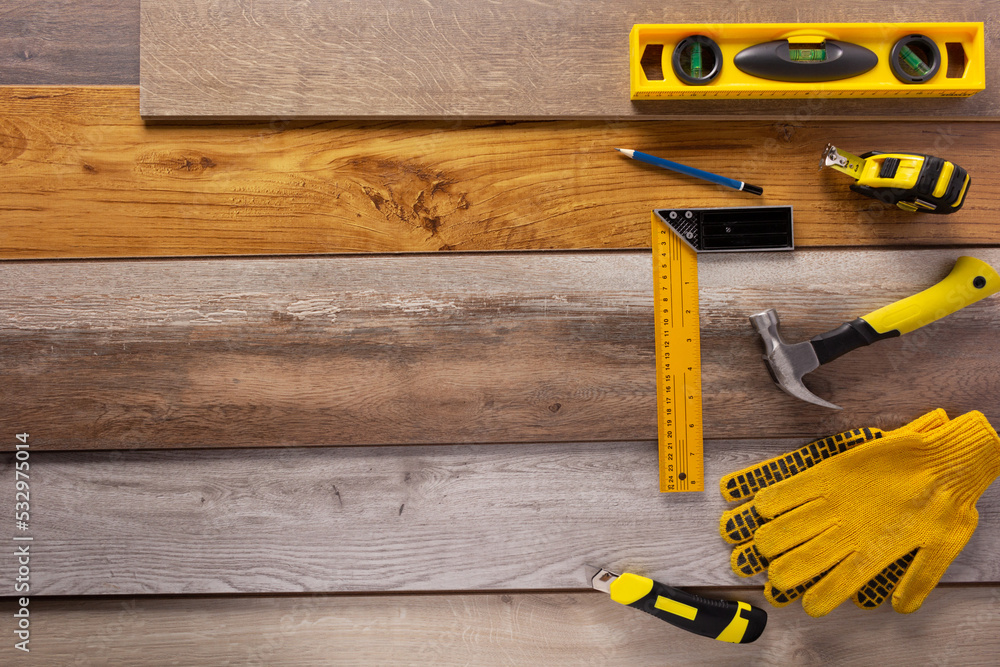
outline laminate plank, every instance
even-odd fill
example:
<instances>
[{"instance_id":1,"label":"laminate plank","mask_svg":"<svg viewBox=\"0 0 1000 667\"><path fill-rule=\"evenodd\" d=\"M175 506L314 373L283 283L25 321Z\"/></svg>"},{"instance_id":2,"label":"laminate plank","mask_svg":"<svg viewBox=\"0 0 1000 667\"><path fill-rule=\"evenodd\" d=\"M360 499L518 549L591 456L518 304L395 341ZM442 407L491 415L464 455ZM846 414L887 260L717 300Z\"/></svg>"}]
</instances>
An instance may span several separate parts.
<instances>
[{"instance_id":1,"label":"laminate plank","mask_svg":"<svg viewBox=\"0 0 1000 667\"><path fill-rule=\"evenodd\" d=\"M754 644L737 646L690 636L651 617L608 601L600 593L494 594L443 596L395 595L391 596L225 597L168 599L144 598L67 600L33 598L31 656L8 655L9 664L133 665L138 664L285 665L437 665L443 667L473 665L681 665L713 667L723 664L826 666L856 664L992 665L1000 646L997 619L1000 608L1000 591L994 587L944 587L934 592L919 613L903 616L886 610L864 611L846 605L820 621L807 618L798 606L769 610L769 626ZM698 594L741 598L759 605L766 604L758 590L697 589ZM6 601L0 608L7 619L16 609Z\"/></svg>"},{"instance_id":2,"label":"laminate plank","mask_svg":"<svg viewBox=\"0 0 1000 667\"><path fill-rule=\"evenodd\" d=\"M729 569L731 547L718 534L718 520L726 506L716 485L722 475L801 445L801 439L710 441L706 446L706 493L658 494L657 444L652 441L495 445L84 452L35 452L30 459L31 516L29 532L15 531L11 515L8 534L31 535L31 595L97 595L586 589L586 564L647 574L674 585L744 585L764 582L739 578ZM994 484L979 500L980 521L975 535L944 576L946 582L995 582L1000 580L1000 485ZM0 582L10 592L18 569L13 548L0 553ZM0 492L13 499L13 456L6 454L0 467Z\"/></svg>"},{"instance_id":3,"label":"laminate plank","mask_svg":"<svg viewBox=\"0 0 1000 667\"><path fill-rule=\"evenodd\" d=\"M139 79L139 0L88 0L84 2L69 0L20 0L0 5L0 85L138 85Z\"/></svg>"},{"instance_id":4,"label":"laminate plank","mask_svg":"<svg viewBox=\"0 0 1000 667\"><path fill-rule=\"evenodd\" d=\"M648 250L607 252L455 254L254 259L8 262L0 264L1 433L30 432L37 448L54 449L469 443L647 439L656 438L651 259ZM806 382L820 395L845 407L839 412L801 402L776 389L760 360L760 341L746 317L769 307L778 308L787 341L803 340L933 284L947 273L960 253L957 249L903 251L815 250L702 256L699 263L705 435L709 438L823 435L885 419L902 420L939 406L956 413L978 408L1000 424L995 385L1000 369L995 334L1000 322L998 299L985 300L915 333L856 351L811 373ZM981 249L975 255L1000 267L1000 249Z\"/></svg>"},{"instance_id":5,"label":"laminate plank","mask_svg":"<svg viewBox=\"0 0 1000 667\"><path fill-rule=\"evenodd\" d=\"M488 118L597 117L606 118L720 116L774 117L807 115L846 118L988 117L998 114L997 92L988 90L968 99L828 100L633 103L629 99L628 36L633 23L820 22L985 21L987 45L996 41L996 6L988 0L910 3L851 0L813 7L805 18L795 0L741 5L735 13L730 3L684 4L636 0L596 2L513 0L501 3L471 3L460 0L317 1L305 3L277 0L222 3L209 0L143 0L141 19L141 113L147 117L484 117ZM1000 68L996 50L987 48L987 72Z\"/></svg>"},{"instance_id":6,"label":"laminate plank","mask_svg":"<svg viewBox=\"0 0 1000 667\"><path fill-rule=\"evenodd\" d=\"M990 178L996 169L992 147L1000 143L999 123L885 122L862 123L790 119L776 122L656 121L502 123L390 122L264 123L251 125L145 126L136 113L136 88L72 88L0 87L0 177L5 185L0 200L0 258L105 257L393 251L547 249L648 247L648 213L653 208L687 206L795 205L796 244L838 246L995 243L1000 236L1000 179ZM974 180L964 209L950 216L912 215L848 191L849 178L815 166L828 140L846 150L890 149L917 150L948 157L969 170ZM757 198L627 160L612 148L636 147L763 186L766 196Z\"/></svg>"}]
</instances>

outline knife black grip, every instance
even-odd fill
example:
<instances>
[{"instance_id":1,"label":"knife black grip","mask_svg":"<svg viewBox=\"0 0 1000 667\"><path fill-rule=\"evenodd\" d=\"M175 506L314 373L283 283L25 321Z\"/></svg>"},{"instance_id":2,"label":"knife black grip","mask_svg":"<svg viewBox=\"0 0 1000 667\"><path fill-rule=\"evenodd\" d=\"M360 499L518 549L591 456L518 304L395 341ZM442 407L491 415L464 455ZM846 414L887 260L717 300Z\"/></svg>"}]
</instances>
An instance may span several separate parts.
<instances>
[{"instance_id":1,"label":"knife black grip","mask_svg":"<svg viewBox=\"0 0 1000 667\"><path fill-rule=\"evenodd\" d=\"M610 585L610 593L613 600L645 612L692 633L732 643L750 643L758 638L766 627L767 615L765 611L744 602L704 598L631 573L624 573Z\"/></svg>"}]
</instances>

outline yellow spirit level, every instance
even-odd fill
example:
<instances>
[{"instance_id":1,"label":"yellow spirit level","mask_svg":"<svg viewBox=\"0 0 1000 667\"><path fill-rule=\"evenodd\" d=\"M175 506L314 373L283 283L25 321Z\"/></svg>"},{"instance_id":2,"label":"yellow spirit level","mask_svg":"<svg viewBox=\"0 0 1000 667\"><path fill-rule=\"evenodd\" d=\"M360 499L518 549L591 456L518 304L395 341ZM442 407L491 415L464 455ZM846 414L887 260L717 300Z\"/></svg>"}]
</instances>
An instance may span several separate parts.
<instances>
[{"instance_id":1,"label":"yellow spirit level","mask_svg":"<svg viewBox=\"0 0 1000 667\"><path fill-rule=\"evenodd\" d=\"M968 97L985 88L984 34L983 23L839 23L819 24L780 23L776 24L642 24L633 26L630 36L631 99L855 97Z\"/></svg>"}]
</instances>

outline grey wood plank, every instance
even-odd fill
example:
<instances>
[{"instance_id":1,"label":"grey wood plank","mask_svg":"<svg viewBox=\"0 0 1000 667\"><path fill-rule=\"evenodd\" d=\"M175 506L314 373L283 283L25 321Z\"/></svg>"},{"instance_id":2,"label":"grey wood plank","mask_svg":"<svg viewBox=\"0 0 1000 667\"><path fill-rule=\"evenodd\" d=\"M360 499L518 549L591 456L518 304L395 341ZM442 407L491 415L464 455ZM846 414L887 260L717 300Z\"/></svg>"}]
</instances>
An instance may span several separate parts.
<instances>
[{"instance_id":1,"label":"grey wood plank","mask_svg":"<svg viewBox=\"0 0 1000 667\"><path fill-rule=\"evenodd\" d=\"M994 117L999 107L996 91L984 91L969 99L750 101L632 103L629 99L628 36L633 23L985 21L988 45L996 40L996 4L987 0L907 3L855 0L812 6L806 17L795 0L740 5L737 11L727 2L688 4L632 0L596 3L579 0L510 0L500 3L472 3L461 0L328 0L304 3L279 0L220 2L214 0L143 0L141 23L141 113L147 117L517 117L669 117L710 115L764 117ZM1000 61L995 49L987 49L987 71L995 71Z\"/></svg>"},{"instance_id":2,"label":"grey wood plank","mask_svg":"<svg viewBox=\"0 0 1000 667\"><path fill-rule=\"evenodd\" d=\"M656 435L650 252L605 252L460 254L85 262L9 262L0 264L0 402L0 432L31 432L35 448L51 449L470 443L654 439ZM1000 423L995 383L1000 371L995 332L1000 324L1000 300L991 298L907 336L856 351L812 373L806 381L820 395L845 407L841 413L805 404L776 389L760 361L760 344L746 317L771 305L779 309L787 341L803 340L932 284L946 274L962 250L808 251L701 256L700 265L704 422L706 438L818 436L886 419L903 422L937 406L957 414L979 408ZM1000 249L980 248L974 254L1000 267Z\"/></svg>"},{"instance_id":3,"label":"grey wood plank","mask_svg":"<svg viewBox=\"0 0 1000 667\"><path fill-rule=\"evenodd\" d=\"M864 611L846 605L822 620L808 619L797 605L769 610L769 626L754 644L735 646L688 635L640 612L614 604L598 593L266 597L132 598L100 600L32 599L32 652L29 656L5 655L6 664L134 665L139 664L266 665L548 665L686 665L714 667L720 664L787 665L919 664L924 665L993 665L1000 648L1000 589L993 587L940 587L918 613L906 616L886 610ZM743 599L758 605L765 604L759 590L696 589L698 594ZM15 613L8 600L0 606L5 616Z\"/></svg>"},{"instance_id":4,"label":"grey wood plank","mask_svg":"<svg viewBox=\"0 0 1000 667\"><path fill-rule=\"evenodd\" d=\"M20 0L0 5L0 85L23 84L40 85L136 85L139 81L139 0Z\"/></svg>"},{"instance_id":5,"label":"grey wood plank","mask_svg":"<svg viewBox=\"0 0 1000 667\"><path fill-rule=\"evenodd\" d=\"M575 443L377 447L105 452L36 452L30 459L31 514L30 531L14 531L13 515L4 520L9 534L32 536L31 594L35 595L426 591L586 588L584 565L603 565L648 574L673 585L746 585L729 567L730 548L718 534L718 520L726 506L716 486L724 474L802 444L801 440L710 441L706 446L706 493L658 494L656 442ZM1000 582L1000 485L994 485L979 500L980 528L944 577L949 582ZM0 584L11 591L17 569L12 548L0 555ZM0 471L0 495L13 498L14 476L9 453Z\"/></svg>"}]
</instances>

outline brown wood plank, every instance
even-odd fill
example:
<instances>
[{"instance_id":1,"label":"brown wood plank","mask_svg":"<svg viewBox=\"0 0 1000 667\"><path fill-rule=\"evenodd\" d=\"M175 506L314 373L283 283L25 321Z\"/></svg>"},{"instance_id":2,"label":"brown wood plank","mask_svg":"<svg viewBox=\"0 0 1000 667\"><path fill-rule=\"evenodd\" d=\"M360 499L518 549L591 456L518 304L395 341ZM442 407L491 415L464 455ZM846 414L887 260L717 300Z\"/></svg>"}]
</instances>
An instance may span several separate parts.
<instances>
[{"instance_id":1,"label":"brown wood plank","mask_svg":"<svg viewBox=\"0 0 1000 667\"><path fill-rule=\"evenodd\" d=\"M4 3L0 10L0 85L137 85L139 80L139 0L20 0Z\"/></svg>"},{"instance_id":2,"label":"brown wood plank","mask_svg":"<svg viewBox=\"0 0 1000 667\"><path fill-rule=\"evenodd\" d=\"M650 255L646 251L469 254L80 262L10 262L0 264L1 433L30 432L40 449L214 447L652 439L656 435ZM933 284L949 271L961 251L815 251L702 255L700 262L705 437L817 436L886 419L912 418L938 405L956 413L978 408L1000 423L993 382L1000 372L995 333L1000 324L1000 300L988 299L914 333L856 351L812 373L806 380L816 393L846 408L839 412L803 403L776 389L760 361L760 344L746 317L771 306L779 310L786 340L803 340ZM974 254L1000 267L1000 249L980 249Z\"/></svg>"},{"instance_id":3,"label":"brown wood plank","mask_svg":"<svg viewBox=\"0 0 1000 667\"><path fill-rule=\"evenodd\" d=\"M666 206L794 205L797 245L983 244L1000 239L1000 186L992 147L1000 143L1000 124L896 122L864 123L789 119L777 122L558 122L505 124L427 122L224 125L184 127L145 126L137 115L135 88L13 88L0 88L0 180L0 258L23 258L392 251L647 247L649 210ZM968 168L974 180L965 208L951 216L911 215L848 191L848 177L815 167L827 140L855 153L874 148L918 150L945 156ZM741 178L766 188L760 199L634 162L611 150L617 146L642 148L689 164Z\"/></svg>"},{"instance_id":4,"label":"brown wood plank","mask_svg":"<svg viewBox=\"0 0 1000 667\"><path fill-rule=\"evenodd\" d=\"M443 667L471 665L548 665L553 667L604 664L645 666L682 665L713 667L721 664L794 665L870 664L991 665L1000 649L997 615L1000 591L994 587L947 587L936 590L918 613L904 616L886 610L864 611L846 605L820 621L807 618L798 606L769 610L769 626L755 644L736 646L688 635L640 612L614 604L598 593L492 594L449 596L394 595L390 596L226 597L168 599L132 598L105 600L32 599L32 653L23 657L5 646L5 664L174 664L182 655L184 664L221 665L346 665L431 664ZM743 599L765 605L758 590L696 589L699 594ZM8 620L16 609L7 601L0 608Z\"/></svg>"},{"instance_id":5,"label":"brown wood plank","mask_svg":"<svg viewBox=\"0 0 1000 667\"><path fill-rule=\"evenodd\" d=\"M585 565L594 564L651 575L674 585L744 585L764 582L738 578L730 569L730 547L718 534L718 521L726 505L717 489L721 475L801 445L801 440L710 441L706 447L706 493L658 495L655 441L530 444L114 452L35 452L30 459L31 518L29 532L14 531L12 513L5 521L7 533L32 536L30 583L32 595L93 595L576 589L587 588ZM1000 582L1000 485L995 485L979 499L980 522L975 535L944 576L947 582ZM13 548L0 553L0 583L11 592L18 567ZM0 467L0 493L14 498L13 456L6 454Z\"/></svg>"},{"instance_id":6,"label":"brown wood plank","mask_svg":"<svg viewBox=\"0 0 1000 667\"><path fill-rule=\"evenodd\" d=\"M629 100L628 35L634 23L986 21L986 44L996 41L995 5L989 0L908 3L849 0L812 7L806 17L795 0L745 4L735 14L729 2L686 4L636 0L579 3L520 0L484 4L453 0L388 0L375 4L363 1L216 3L205 0L142 0L141 111L149 117L530 117L754 116L905 117L994 117L1000 108L996 92L988 89L969 99L749 101L634 103ZM996 71L1000 63L995 49L987 49L987 71Z\"/></svg>"}]
</instances>

